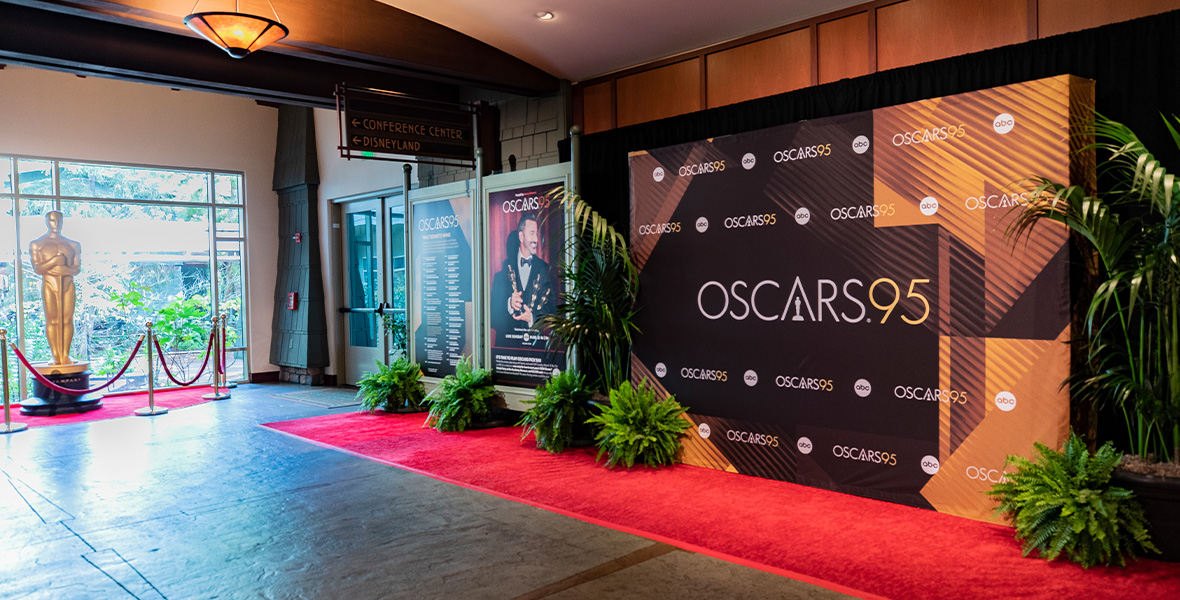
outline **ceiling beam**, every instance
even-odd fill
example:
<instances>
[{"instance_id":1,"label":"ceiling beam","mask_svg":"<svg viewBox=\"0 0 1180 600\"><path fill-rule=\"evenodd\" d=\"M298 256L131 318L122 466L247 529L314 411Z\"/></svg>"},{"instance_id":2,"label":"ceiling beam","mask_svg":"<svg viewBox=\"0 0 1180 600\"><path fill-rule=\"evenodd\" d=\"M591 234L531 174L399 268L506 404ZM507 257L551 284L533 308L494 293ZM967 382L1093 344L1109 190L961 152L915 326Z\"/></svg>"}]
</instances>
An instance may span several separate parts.
<instances>
[{"instance_id":1,"label":"ceiling beam","mask_svg":"<svg viewBox=\"0 0 1180 600\"><path fill-rule=\"evenodd\" d=\"M258 99L322 107L335 107L334 90L337 83L402 92L413 96L444 101L456 101L460 92L457 85L415 78L376 69L363 69L280 54L260 52L241 60L233 59L203 40L0 2L0 61L184 88L230 93Z\"/></svg>"},{"instance_id":2,"label":"ceiling beam","mask_svg":"<svg viewBox=\"0 0 1180 600\"><path fill-rule=\"evenodd\" d=\"M369 69L458 85L528 95L551 93L560 88L558 79L519 59L466 35L375 0L281 0L276 7L283 23L292 31L287 38L252 56L278 54L364 69ZM200 40L182 24L183 17L194 7L189 0L0 0L0 2L113 24L118 24L170 34L177 39ZM202 10L225 9L215 2L199 5ZM63 27L56 33L59 37L72 35L74 30Z\"/></svg>"}]
</instances>

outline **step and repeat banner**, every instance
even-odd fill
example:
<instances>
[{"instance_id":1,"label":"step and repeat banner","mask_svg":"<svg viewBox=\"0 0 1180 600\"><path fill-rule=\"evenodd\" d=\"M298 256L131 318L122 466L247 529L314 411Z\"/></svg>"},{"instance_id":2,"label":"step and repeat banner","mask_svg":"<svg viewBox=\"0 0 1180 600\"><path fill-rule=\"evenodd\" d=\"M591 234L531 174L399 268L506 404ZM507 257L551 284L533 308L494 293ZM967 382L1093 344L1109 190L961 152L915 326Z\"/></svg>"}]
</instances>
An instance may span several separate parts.
<instances>
[{"instance_id":1,"label":"step and repeat banner","mask_svg":"<svg viewBox=\"0 0 1180 600\"><path fill-rule=\"evenodd\" d=\"M1032 455L1035 440L1059 447L1068 432L1068 394L1058 386L1069 374L1070 303L1066 228L1053 224L1040 224L1026 240L1006 241L1004 230L1033 187L1019 182L1031 174L1069 180L1071 115L1084 115L1092 103L1094 82L1064 76L631 154L632 246L640 270L641 306L632 360L634 380L646 379L687 406L695 428L686 436L684 460L692 464L804 484L992 521L994 503L982 493L1002 478L1007 454Z\"/></svg>"},{"instance_id":2,"label":"step and repeat banner","mask_svg":"<svg viewBox=\"0 0 1180 600\"><path fill-rule=\"evenodd\" d=\"M413 208L413 223L411 229L414 268L413 289L415 310L411 312L410 330L414 334L413 360L420 364L425 375L440 378L454 373L458 360L473 353L472 234L472 200L465 196L416 203Z\"/></svg>"}]
</instances>

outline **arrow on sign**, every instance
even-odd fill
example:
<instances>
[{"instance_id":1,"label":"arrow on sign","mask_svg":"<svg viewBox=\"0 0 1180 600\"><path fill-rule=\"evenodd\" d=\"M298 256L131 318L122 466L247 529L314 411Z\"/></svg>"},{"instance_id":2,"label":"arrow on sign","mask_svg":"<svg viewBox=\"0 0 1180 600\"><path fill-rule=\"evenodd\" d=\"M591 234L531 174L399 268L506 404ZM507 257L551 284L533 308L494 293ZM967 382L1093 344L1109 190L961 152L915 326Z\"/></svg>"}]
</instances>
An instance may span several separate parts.
<instances>
[{"instance_id":1,"label":"arrow on sign","mask_svg":"<svg viewBox=\"0 0 1180 600\"><path fill-rule=\"evenodd\" d=\"M354 145L358 146L362 145L361 144L359 137L355 136L354 136L352 140Z\"/></svg>"},{"instance_id":2,"label":"arrow on sign","mask_svg":"<svg viewBox=\"0 0 1180 600\"><path fill-rule=\"evenodd\" d=\"M359 123L358 119L354 118L353 118L351 122L351 123L353 127L358 127L359 125Z\"/></svg>"}]
</instances>

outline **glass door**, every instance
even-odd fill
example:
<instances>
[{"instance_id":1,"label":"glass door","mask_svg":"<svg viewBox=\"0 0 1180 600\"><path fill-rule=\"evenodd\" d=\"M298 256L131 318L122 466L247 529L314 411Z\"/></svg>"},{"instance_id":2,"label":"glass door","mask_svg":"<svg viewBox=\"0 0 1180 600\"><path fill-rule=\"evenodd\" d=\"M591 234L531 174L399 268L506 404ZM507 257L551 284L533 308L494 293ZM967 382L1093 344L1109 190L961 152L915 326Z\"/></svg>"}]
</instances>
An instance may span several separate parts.
<instances>
[{"instance_id":1,"label":"glass door","mask_svg":"<svg viewBox=\"0 0 1180 600\"><path fill-rule=\"evenodd\" d=\"M383 306L385 278L381 251L384 245L384 229L379 218L383 213L380 199L348 203L343 206L343 257L344 267L342 322L346 346L344 363L342 371L343 383L355 385L366 371L375 371L377 361L384 362L388 352L377 309Z\"/></svg>"}]
</instances>

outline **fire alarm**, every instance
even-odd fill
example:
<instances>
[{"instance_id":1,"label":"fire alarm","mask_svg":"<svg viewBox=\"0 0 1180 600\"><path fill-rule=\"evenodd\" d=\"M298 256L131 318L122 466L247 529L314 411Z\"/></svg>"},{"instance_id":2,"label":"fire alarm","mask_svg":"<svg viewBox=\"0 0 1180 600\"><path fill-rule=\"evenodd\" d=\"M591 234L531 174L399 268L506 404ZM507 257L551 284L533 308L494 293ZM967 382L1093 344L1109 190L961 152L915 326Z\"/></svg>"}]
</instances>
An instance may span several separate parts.
<instances>
[{"instance_id":1,"label":"fire alarm","mask_svg":"<svg viewBox=\"0 0 1180 600\"><path fill-rule=\"evenodd\" d=\"M292 292L288 294L287 309L290 310L297 310L298 306L298 292Z\"/></svg>"},{"instance_id":2,"label":"fire alarm","mask_svg":"<svg viewBox=\"0 0 1180 600\"><path fill-rule=\"evenodd\" d=\"M294 233L293 238L294 242L299 243L301 242L301 233Z\"/></svg>"}]
</instances>

